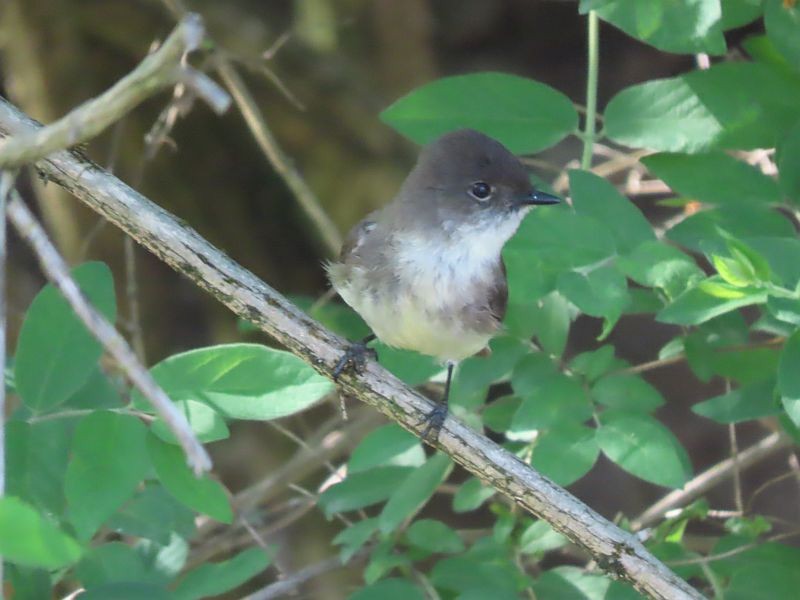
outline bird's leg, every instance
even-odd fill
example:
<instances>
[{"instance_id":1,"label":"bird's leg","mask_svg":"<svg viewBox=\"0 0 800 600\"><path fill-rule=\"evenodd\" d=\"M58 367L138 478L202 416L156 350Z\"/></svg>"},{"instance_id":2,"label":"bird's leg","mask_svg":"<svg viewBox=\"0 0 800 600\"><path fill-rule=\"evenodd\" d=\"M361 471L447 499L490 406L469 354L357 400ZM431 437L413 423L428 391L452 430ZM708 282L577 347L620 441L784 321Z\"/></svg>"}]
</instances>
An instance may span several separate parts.
<instances>
[{"instance_id":1,"label":"bird's leg","mask_svg":"<svg viewBox=\"0 0 800 600\"><path fill-rule=\"evenodd\" d=\"M377 359L377 354L375 350L366 345L377 338L374 334L370 334L360 341L350 344L335 366L332 374L334 381L338 381L338 379L345 370L351 369L357 373L361 374L368 358Z\"/></svg>"},{"instance_id":2,"label":"bird's leg","mask_svg":"<svg viewBox=\"0 0 800 600\"><path fill-rule=\"evenodd\" d=\"M448 404L452 378L455 365L455 362L447 361L447 373L444 393L443 397L425 417L420 424L426 423L426 426L422 433L422 438L427 440L436 441L448 413Z\"/></svg>"}]
</instances>

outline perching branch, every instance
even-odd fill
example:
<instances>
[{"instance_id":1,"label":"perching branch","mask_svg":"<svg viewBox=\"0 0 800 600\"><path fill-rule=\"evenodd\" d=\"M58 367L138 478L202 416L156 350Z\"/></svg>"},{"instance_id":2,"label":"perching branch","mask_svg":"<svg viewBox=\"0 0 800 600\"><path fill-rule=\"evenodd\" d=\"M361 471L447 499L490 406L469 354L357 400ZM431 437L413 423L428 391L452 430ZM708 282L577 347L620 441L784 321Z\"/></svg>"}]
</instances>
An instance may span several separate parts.
<instances>
[{"instance_id":1,"label":"perching branch","mask_svg":"<svg viewBox=\"0 0 800 600\"><path fill-rule=\"evenodd\" d=\"M7 169L21 166L39 159L55 151L70 147L92 138L119 119L136 106L162 89L178 84L188 85L195 94L203 98L218 113L225 112L230 102L230 97L209 77L183 63L182 59L189 52L197 48L203 38L204 30L201 18L195 14L187 14L158 50L147 57L130 73L101 95L86 102L62 118L47 126L34 131L28 131L4 142L0 147L0 168Z\"/></svg>"},{"instance_id":2,"label":"perching branch","mask_svg":"<svg viewBox=\"0 0 800 600\"><path fill-rule=\"evenodd\" d=\"M48 238L44 230L16 193L12 191L12 198L7 207L8 218L20 235L31 247L48 279L57 287L75 313L94 337L101 343L108 354L112 356L135 387L147 398L175 436L186 454L190 466L197 475L211 469L211 460L204 448L196 438L186 418L158 385L149 372L138 360L135 354L123 337L104 316L89 303L72 277L64 260Z\"/></svg>"},{"instance_id":3,"label":"perching branch","mask_svg":"<svg viewBox=\"0 0 800 600\"><path fill-rule=\"evenodd\" d=\"M113 222L164 261L213 295L236 314L252 322L327 377L346 347L346 342L317 323L262 281L207 242L192 229L99 167L73 152L61 151L36 164L45 176L67 189L91 208ZM608 574L627 581L640 591L653 598L674 600L703 597L649 553L635 536L623 531L497 444L451 417L444 423L436 446L465 468L536 516L543 519L587 551ZM366 365L363 375L344 375L340 381L342 391L372 405L410 431L419 434L432 404L375 362ZM5 101L0 101L0 133L7 136L30 132L37 127L36 123Z\"/></svg>"}]
</instances>

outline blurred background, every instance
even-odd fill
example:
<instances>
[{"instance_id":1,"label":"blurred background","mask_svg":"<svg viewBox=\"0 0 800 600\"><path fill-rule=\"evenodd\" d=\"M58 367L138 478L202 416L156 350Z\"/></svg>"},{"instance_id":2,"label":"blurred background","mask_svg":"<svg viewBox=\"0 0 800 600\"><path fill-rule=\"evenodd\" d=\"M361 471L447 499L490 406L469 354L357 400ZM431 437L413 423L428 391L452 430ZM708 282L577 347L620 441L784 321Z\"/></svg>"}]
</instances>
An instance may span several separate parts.
<instances>
[{"instance_id":1,"label":"blurred background","mask_svg":"<svg viewBox=\"0 0 800 600\"><path fill-rule=\"evenodd\" d=\"M302 175L341 235L365 214L389 200L412 165L418 148L378 120L380 111L414 88L444 76L491 69L532 78L558 89L580 105L585 100L586 22L574 0L197 0L183 4L202 15L214 42L238 69L279 146ZM154 98L89 145L85 152L158 204L187 222L208 240L284 294L317 297L327 290L322 264L331 252L262 151L235 106L220 118L200 102L179 119L154 158L145 161L145 137L171 98L168 92ZM2 10L2 93L31 116L47 123L105 89L128 72L175 26L175 0L5 0ZM182 350L243 339L270 343L256 332L244 332L229 311L146 252L136 248L136 286L145 353L149 364ZM22 188L71 263L100 259L110 264L116 276L122 316L131 314L125 298L124 236L55 186L28 179ZM683 364L647 374L669 401L658 415L688 447L696 473L729 453L727 431L688 412L688 405L722 391L720 386L700 384ZM685 72L694 66L694 57L663 54L602 23L599 96L601 109L616 92L635 83ZM232 438L211 446L218 473L233 492L240 490L284 463L296 450L296 445L266 425L237 423ZM601 459L593 471L571 489L607 517L636 512L664 491L626 475ZM281 564L290 572L335 553L329 541L338 528L313 510L269 541L280 544ZM11 349L29 303L44 281L32 257L12 232L10 246L9 315ZM653 359L675 330L645 318L625 317L611 338L621 356L635 365ZM580 154L580 142L573 137L536 158L536 174L550 182ZM331 572L315 581L309 595L336 599L358 575L358 570ZM567 356L595 347L600 322L583 317L573 325ZM285 424L303 438L338 409L324 405ZM745 489L751 490L772 475L767 466L745 473ZM654 222L666 216L649 197L633 199ZM764 434L755 426L742 428L739 443L744 447ZM797 507L759 507L796 520ZM722 484L714 492L722 507L730 500L730 487ZM319 471L303 480L310 488L321 483ZM746 32L741 30L728 33L731 49ZM767 496L778 503L781 495L777 487ZM480 513L467 525L481 527ZM192 61L203 67L203 54Z\"/></svg>"}]
</instances>

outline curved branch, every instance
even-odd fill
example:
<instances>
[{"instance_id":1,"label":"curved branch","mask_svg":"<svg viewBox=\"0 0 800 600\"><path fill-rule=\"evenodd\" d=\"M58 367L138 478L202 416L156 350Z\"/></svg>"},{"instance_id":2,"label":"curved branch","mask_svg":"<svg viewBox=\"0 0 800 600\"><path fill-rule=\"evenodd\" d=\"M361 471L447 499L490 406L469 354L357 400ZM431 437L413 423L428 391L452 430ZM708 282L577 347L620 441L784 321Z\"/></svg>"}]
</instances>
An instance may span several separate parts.
<instances>
[{"instance_id":1,"label":"curved branch","mask_svg":"<svg viewBox=\"0 0 800 600\"><path fill-rule=\"evenodd\" d=\"M7 169L18 167L46 156L52 152L76 145L97 135L136 106L160 90L179 83L189 86L199 96L208 102L217 113L226 111L231 98L215 83L205 75L181 63L185 54L197 48L203 39L204 27L199 15L189 13L178 25L158 50L145 58L136 68L101 95L86 102L60 119L41 129L22 131L0 145L0 168Z\"/></svg>"},{"instance_id":2,"label":"curved branch","mask_svg":"<svg viewBox=\"0 0 800 600\"><path fill-rule=\"evenodd\" d=\"M323 327L250 272L219 251L190 228L107 172L73 152L59 152L36 164L43 174L67 189L91 208L113 222L160 258L214 296L238 315L252 322L326 376L330 374L347 343ZM527 465L517 457L450 416L444 424L436 446L457 462L537 517L542 518L588 552L609 575L625 580L649 597L667 600L703 598L700 594L649 553L635 536L622 530ZM424 418L431 411L431 403L373 361L366 366L363 375L346 375L339 380L343 391L375 407L405 428L419 435ZM5 101L0 101L0 131L9 136L31 131L37 124Z\"/></svg>"}]
</instances>

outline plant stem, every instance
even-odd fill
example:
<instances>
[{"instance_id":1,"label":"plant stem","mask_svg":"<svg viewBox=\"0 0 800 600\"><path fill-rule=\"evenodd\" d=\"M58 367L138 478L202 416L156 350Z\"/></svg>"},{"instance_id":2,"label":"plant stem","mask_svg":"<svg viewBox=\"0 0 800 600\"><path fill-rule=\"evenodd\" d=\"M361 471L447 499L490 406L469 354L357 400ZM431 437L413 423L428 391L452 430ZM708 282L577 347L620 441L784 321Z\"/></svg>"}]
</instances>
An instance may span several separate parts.
<instances>
[{"instance_id":1,"label":"plant stem","mask_svg":"<svg viewBox=\"0 0 800 600\"><path fill-rule=\"evenodd\" d=\"M599 21L595 10L588 12L588 60L586 104L585 126L583 134L583 140L584 144L581 162L581 168L585 170L590 169L593 155L593 147L596 135L597 88L599 60Z\"/></svg>"}]
</instances>

